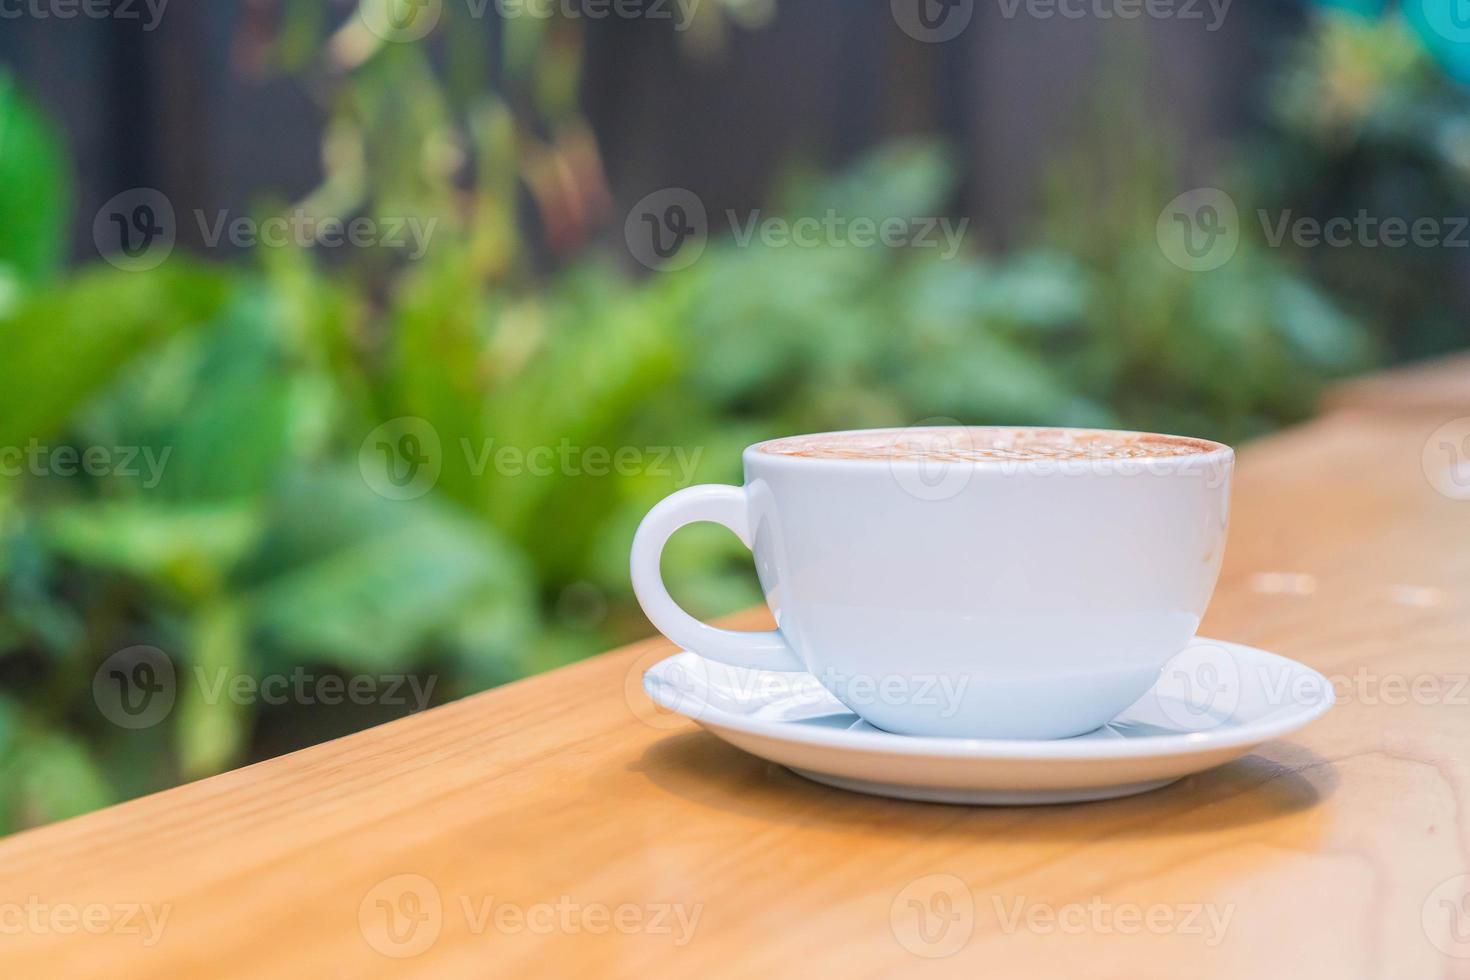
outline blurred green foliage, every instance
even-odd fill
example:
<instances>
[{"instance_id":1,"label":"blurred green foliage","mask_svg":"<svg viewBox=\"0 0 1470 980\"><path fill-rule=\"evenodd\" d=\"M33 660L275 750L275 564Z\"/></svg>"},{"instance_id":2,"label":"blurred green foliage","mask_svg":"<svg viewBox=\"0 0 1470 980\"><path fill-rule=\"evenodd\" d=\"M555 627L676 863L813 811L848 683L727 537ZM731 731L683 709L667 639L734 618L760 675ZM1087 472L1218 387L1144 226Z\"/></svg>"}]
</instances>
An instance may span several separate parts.
<instances>
[{"instance_id":1,"label":"blurred green foliage","mask_svg":"<svg viewBox=\"0 0 1470 980\"><path fill-rule=\"evenodd\" d=\"M495 92L480 53L447 23L442 64L417 45L376 43L355 18L329 37L312 4L297 4L265 62L319 91L328 120L322 185L298 205L316 214L436 221L431 249L416 262L383 247L335 257L295 245L207 263L176 254L152 271L57 267L68 217L59 138L7 81L0 94L0 446L131 447L158 465L128 473L15 472L0 479L0 827L46 822L336 732L311 705L266 707L210 697L193 672L259 677L303 668L340 675L412 673L436 678L435 698L454 697L576 659L648 632L626 582L626 550L640 515L684 481L740 482L739 448L756 439L792 432L952 418L974 423L1044 423L1155 428L1237 440L1305 415L1318 381L1366 361L1365 332L1276 254L1248 247L1224 269L1202 276L1170 264L1153 237L1170 178L1150 146L1083 165L1107 190L1062 175L1048 221L1030 246L1000 258L876 246L777 247L719 237L685 270L647 274L620 258L594 143L576 105L580 39L574 24L510 21ZM772 214L943 215L957 183L954 163L938 145L909 141L880 148L838 175L792 177ZM110 654L139 643L166 650L180 676L177 704L162 723L133 731L111 725L93 703L92 678ZM682 599L698 614L723 613L759 599L748 557L729 534L695 527L674 542L665 560ZM400 417L423 419L440 440L440 473L430 492L407 500L374 492L371 433ZM486 448L634 447L645 465L608 476L561 466L545 477L484 464ZM517 194L528 193L542 220L546 249L532 249L517 215Z\"/></svg>"},{"instance_id":2,"label":"blurred green foliage","mask_svg":"<svg viewBox=\"0 0 1470 980\"><path fill-rule=\"evenodd\" d=\"M1292 42L1267 93L1267 123L1249 154L1247 176L1259 202L1275 219L1284 214L1321 220L1337 217L1430 219L1447 242L1441 247L1393 247L1370 237L1346 246L1305 250L1300 262L1306 271L1349 308L1366 312L1380 325L1385 346L1398 358L1418 358L1465 346L1469 233L1461 223L1470 209L1470 49L1462 29L1449 22L1455 4L1444 0L1399 4L1373 0L1331 0L1313 15L1311 29Z\"/></svg>"}]
</instances>

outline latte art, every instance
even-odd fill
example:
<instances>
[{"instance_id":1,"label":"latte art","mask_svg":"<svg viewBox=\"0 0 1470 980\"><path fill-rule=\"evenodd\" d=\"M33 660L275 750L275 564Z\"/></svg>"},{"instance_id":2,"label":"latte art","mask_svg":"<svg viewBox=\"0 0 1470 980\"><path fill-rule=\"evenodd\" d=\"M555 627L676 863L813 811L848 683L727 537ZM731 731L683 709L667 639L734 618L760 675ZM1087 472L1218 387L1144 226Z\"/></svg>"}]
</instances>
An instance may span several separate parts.
<instances>
[{"instance_id":1,"label":"latte art","mask_svg":"<svg viewBox=\"0 0 1470 980\"><path fill-rule=\"evenodd\" d=\"M880 430L787 437L762 444L758 450L768 454L812 459L949 461L1112 460L1161 458L1200 455L1221 447L1203 440L1157 434L1103 430L952 427Z\"/></svg>"}]
</instances>

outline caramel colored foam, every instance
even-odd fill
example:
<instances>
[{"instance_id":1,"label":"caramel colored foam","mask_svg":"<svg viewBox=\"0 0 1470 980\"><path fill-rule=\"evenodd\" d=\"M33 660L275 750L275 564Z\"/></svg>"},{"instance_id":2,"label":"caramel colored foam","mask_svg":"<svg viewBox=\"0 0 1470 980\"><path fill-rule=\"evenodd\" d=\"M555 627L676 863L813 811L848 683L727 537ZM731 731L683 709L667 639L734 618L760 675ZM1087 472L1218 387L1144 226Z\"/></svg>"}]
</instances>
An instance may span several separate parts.
<instances>
[{"instance_id":1,"label":"caramel colored foam","mask_svg":"<svg viewBox=\"0 0 1470 980\"><path fill-rule=\"evenodd\" d=\"M953 428L880 430L798 436L774 440L759 447L760 452L801 458L861 460L994 460L998 461L1140 459L1199 455L1217 448L1209 442L1182 437L1141 433L1062 429Z\"/></svg>"}]
</instances>

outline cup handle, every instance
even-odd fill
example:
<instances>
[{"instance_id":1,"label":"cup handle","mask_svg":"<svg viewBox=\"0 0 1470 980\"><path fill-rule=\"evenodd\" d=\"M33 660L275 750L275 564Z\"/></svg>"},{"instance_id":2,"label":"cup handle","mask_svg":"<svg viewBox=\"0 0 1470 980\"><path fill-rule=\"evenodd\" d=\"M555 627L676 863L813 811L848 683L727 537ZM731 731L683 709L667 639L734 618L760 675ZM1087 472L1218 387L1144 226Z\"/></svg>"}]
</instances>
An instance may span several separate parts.
<instances>
[{"instance_id":1,"label":"cup handle","mask_svg":"<svg viewBox=\"0 0 1470 980\"><path fill-rule=\"evenodd\" d=\"M666 589L661 576L660 561L665 544L675 531L691 523L706 522L720 524L733 531L747 547L751 547L747 491L742 487L723 485L698 485L679 490L656 505L643 519L634 537L631 554L631 576L634 592L648 619L669 640L708 659L735 666L770 670L801 671L806 669L779 631L740 631L717 628L692 617L675 602Z\"/></svg>"}]
</instances>

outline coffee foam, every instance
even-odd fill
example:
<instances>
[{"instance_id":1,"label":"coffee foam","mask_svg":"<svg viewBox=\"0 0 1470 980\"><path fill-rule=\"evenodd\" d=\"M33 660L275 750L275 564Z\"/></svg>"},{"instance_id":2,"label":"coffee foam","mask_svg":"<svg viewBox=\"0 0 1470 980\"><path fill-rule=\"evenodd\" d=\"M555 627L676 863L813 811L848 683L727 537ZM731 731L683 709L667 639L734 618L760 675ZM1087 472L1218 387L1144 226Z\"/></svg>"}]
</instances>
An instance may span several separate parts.
<instances>
[{"instance_id":1,"label":"coffee foam","mask_svg":"<svg viewBox=\"0 0 1470 980\"><path fill-rule=\"evenodd\" d=\"M864 431L796 436L774 440L757 447L763 453L801 458L847 460L890 460L907 459L931 461L1125 460L1201 455L1218 448L1215 444L1186 437L1102 430L948 427Z\"/></svg>"}]
</instances>

